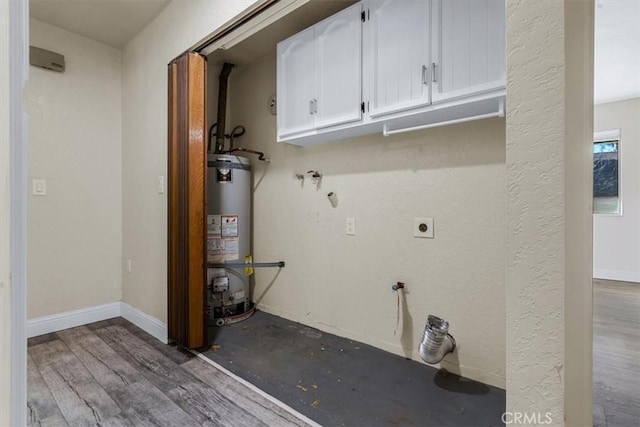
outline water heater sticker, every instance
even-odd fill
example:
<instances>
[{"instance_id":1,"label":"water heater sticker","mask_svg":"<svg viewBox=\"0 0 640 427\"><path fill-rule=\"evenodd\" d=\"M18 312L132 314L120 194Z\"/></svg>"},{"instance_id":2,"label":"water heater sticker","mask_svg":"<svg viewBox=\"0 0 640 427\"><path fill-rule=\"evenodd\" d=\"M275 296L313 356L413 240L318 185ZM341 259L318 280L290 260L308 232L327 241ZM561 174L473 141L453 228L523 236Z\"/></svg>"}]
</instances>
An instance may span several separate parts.
<instances>
[{"instance_id":1,"label":"water heater sticker","mask_svg":"<svg viewBox=\"0 0 640 427\"><path fill-rule=\"evenodd\" d=\"M243 290L235 292L234 296L234 300L240 300L244 298L245 296L245 292L246 291Z\"/></svg>"},{"instance_id":2,"label":"water heater sticker","mask_svg":"<svg viewBox=\"0 0 640 427\"><path fill-rule=\"evenodd\" d=\"M221 215L208 215L207 218L207 227L208 235L220 236L221 234Z\"/></svg>"},{"instance_id":3,"label":"water heater sticker","mask_svg":"<svg viewBox=\"0 0 640 427\"><path fill-rule=\"evenodd\" d=\"M222 237L238 237L238 215L221 215L221 233Z\"/></svg>"},{"instance_id":4,"label":"water heater sticker","mask_svg":"<svg viewBox=\"0 0 640 427\"><path fill-rule=\"evenodd\" d=\"M239 238L225 238L224 241L224 257L225 261L239 260Z\"/></svg>"},{"instance_id":5,"label":"water heater sticker","mask_svg":"<svg viewBox=\"0 0 640 427\"><path fill-rule=\"evenodd\" d=\"M230 168L217 168L216 178L217 182L226 182L231 183L232 181L232 169Z\"/></svg>"},{"instance_id":6,"label":"water heater sticker","mask_svg":"<svg viewBox=\"0 0 640 427\"><path fill-rule=\"evenodd\" d=\"M207 248L208 262L218 263L224 261L225 255L225 240L219 237L208 236L207 243Z\"/></svg>"}]
</instances>

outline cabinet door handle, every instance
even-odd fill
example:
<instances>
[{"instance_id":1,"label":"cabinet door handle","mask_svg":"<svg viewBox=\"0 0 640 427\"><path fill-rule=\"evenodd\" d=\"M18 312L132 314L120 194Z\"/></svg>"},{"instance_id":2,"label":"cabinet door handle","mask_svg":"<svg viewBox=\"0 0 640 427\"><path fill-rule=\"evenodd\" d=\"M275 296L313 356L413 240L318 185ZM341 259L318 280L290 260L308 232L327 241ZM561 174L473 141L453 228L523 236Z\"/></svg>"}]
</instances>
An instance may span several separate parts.
<instances>
[{"instance_id":1,"label":"cabinet door handle","mask_svg":"<svg viewBox=\"0 0 640 427\"><path fill-rule=\"evenodd\" d=\"M435 62L433 63L432 64L432 82L437 82L437 67Z\"/></svg>"},{"instance_id":2,"label":"cabinet door handle","mask_svg":"<svg viewBox=\"0 0 640 427\"><path fill-rule=\"evenodd\" d=\"M422 82L425 86L426 85L428 84L427 77L427 71L428 69L426 65L423 65L422 68Z\"/></svg>"},{"instance_id":3,"label":"cabinet door handle","mask_svg":"<svg viewBox=\"0 0 640 427\"><path fill-rule=\"evenodd\" d=\"M309 114L314 114L314 101L312 98L309 102Z\"/></svg>"},{"instance_id":4,"label":"cabinet door handle","mask_svg":"<svg viewBox=\"0 0 640 427\"><path fill-rule=\"evenodd\" d=\"M317 99L314 98L313 101L313 112L314 114L317 113Z\"/></svg>"}]
</instances>

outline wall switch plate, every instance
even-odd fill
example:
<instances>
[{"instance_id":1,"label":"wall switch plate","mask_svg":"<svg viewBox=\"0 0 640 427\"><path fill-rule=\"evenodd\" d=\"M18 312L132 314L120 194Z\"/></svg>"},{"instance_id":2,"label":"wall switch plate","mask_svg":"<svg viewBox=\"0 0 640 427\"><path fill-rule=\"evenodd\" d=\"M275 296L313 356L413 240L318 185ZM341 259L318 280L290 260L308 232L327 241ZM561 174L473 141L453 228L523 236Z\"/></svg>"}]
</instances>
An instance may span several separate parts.
<instances>
[{"instance_id":1,"label":"wall switch plate","mask_svg":"<svg viewBox=\"0 0 640 427\"><path fill-rule=\"evenodd\" d=\"M132 261L131 259L127 259L126 262L126 271L127 273L131 273L132 271Z\"/></svg>"},{"instance_id":2,"label":"wall switch plate","mask_svg":"<svg viewBox=\"0 0 640 427\"><path fill-rule=\"evenodd\" d=\"M414 237L423 238L434 238L434 231L433 218L414 218Z\"/></svg>"},{"instance_id":3,"label":"wall switch plate","mask_svg":"<svg viewBox=\"0 0 640 427\"><path fill-rule=\"evenodd\" d=\"M165 192L165 181L164 176L158 176L157 179L157 193L160 194L164 194Z\"/></svg>"},{"instance_id":4,"label":"wall switch plate","mask_svg":"<svg viewBox=\"0 0 640 427\"><path fill-rule=\"evenodd\" d=\"M355 219L353 218L346 218L346 227L345 234L348 235L354 235L356 234L355 229Z\"/></svg>"},{"instance_id":5,"label":"wall switch plate","mask_svg":"<svg viewBox=\"0 0 640 427\"><path fill-rule=\"evenodd\" d=\"M46 187L46 180L44 179L33 179L32 182L32 195L37 196L46 196L47 192Z\"/></svg>"}]
</instances>

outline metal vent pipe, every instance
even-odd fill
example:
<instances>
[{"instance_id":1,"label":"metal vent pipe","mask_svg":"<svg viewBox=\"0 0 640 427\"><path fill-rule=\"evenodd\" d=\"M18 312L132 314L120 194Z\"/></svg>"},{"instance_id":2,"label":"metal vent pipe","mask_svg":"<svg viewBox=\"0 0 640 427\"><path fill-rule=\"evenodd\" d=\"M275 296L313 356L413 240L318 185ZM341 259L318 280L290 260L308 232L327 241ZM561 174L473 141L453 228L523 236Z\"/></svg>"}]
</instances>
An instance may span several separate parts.
<instances>
[{"instance_id":1,"label":"metal vent pipe","mask_svg":"<svg viewBox=\"0 0 640 427\"><path fill-rule=\"evenodd\" d=\"M455 339L448 333L449 323L445 320L433 315L429 315L426 327L425 328L422 340L419 347L419 354L424 361L429 364L437 364L443 359L446 354L453 352L456 346Z\"/></svg>"}]
</instances>

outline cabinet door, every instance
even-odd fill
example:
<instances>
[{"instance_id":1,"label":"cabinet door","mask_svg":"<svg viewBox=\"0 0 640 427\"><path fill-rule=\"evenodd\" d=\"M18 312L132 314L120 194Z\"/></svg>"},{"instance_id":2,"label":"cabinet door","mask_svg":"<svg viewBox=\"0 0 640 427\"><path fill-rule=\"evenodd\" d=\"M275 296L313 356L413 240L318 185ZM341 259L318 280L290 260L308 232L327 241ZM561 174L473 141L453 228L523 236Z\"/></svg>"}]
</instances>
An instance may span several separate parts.
<instances>
[{"instance_id":1,"label":"cabinet door","mask_svg":"<svg viewBox=\"0 0 640 427\"><path fill-rule=\"evenodd\" d=\"M432 102L438 102L503 88L505 84L505 0L433 0L433 24L435 32L433 47L434 61L436 65L435 82L432 88Z\"/></svg>"},{"instance_id":2,"label":"cabinet door","mask_svg":"<svg viewBox=\"0 0 640 427\"><path fill-rule=\"evenodd\" d=\"M362 98L361 75L362 39L361 4L359 3L323 21L315 26L317 69L317 85L315 127L320 128L360 120L362 116L361 107Z\"/></svg>"},{"instance_id":3,"label":"cabinet door","mask_svg":"<svg viewBox=\"0 0 640 427\"><path fill-rule=\"evenodd\" d=\"M428 75L430 40L430 0L370 0L368 27L369 31L371 86L370 114L372 116L428 104L430 100Z\"/></svg>"},{"instance_id":4,"label":"cabinet door","mask_svg":"<svg viewBox=\"0 0 640 427\"><path fill-rule=\"evenodd\" d=\"M315 82L315 66L314 31L312 27L278 44L277 49L277 111L278 133L279 137L314 129L314 112L313 93Z\"/></svg>"}]
</instances>

